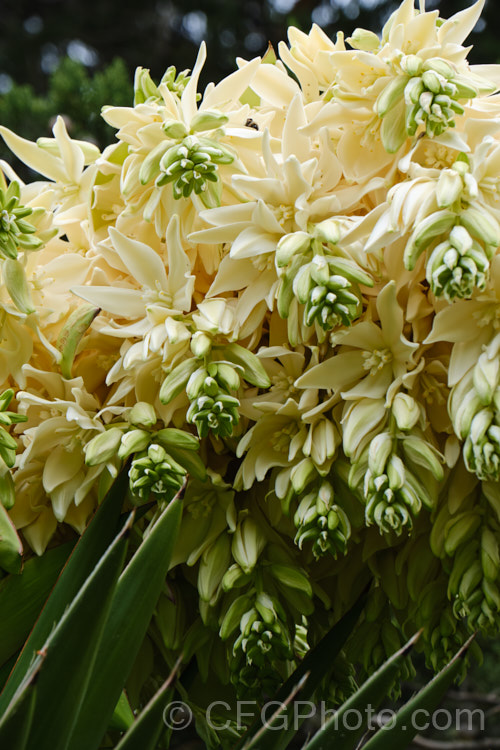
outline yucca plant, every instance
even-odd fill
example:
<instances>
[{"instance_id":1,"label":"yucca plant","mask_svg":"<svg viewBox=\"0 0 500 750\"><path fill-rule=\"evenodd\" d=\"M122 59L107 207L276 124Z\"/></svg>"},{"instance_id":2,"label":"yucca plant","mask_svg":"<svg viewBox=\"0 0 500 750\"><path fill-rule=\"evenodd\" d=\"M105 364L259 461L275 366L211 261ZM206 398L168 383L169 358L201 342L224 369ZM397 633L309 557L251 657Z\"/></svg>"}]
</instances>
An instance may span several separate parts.
<instances>
[{"instance_id":1,"label":"yucca plant","mask_svg":"<svg viewBox=\"0 0 500 750\"><path fill-rule=\"evenodd\" d=\"M182 510L180 493L157 518L132 556L127 552L136 510L125 517L121 514L126 476L121 474L68 559L10 673L0 696L0 747L15 750L93 750L104 746L124 750L153 750L170 746L162 714L173 693L180 660L157 692L136 717L131 710L124 688L163 586L177 534ZM316 646L311 650L274 697L278 710L265 722L253 724L236 745L234 750L282 750L290 744L301 722L292 721L298 701L310 701L349 636L365 604L365 594ZM22 575L5 579L0 590L0 604L7 615L0 626L0 641L3 646L3 679L17 648L14 631L24 632L41 601L32 595L38 581L43 589L50 585L68 553L70 544L54 549L53 554L27 565ZM309 750L332 747L338 750L354 749L366 728L366 722L352 729L342 720L348 711L366 712L367 708L377 709L396 680L402 664L418 638L418 633L361 686L306 745ZM370 739L366 748L404 748L416 732L410 720L412 712L422 708L430 712L442 698L448 686L462 669L465 646L439 675L399 711L390 729L381 730ZM15 615L9 605L14 597L19 606ZM190 700L183 687L178 685L181 697ZM107 732L111 726L115 731L111 740Z\"/></svg>"}]
</instances>

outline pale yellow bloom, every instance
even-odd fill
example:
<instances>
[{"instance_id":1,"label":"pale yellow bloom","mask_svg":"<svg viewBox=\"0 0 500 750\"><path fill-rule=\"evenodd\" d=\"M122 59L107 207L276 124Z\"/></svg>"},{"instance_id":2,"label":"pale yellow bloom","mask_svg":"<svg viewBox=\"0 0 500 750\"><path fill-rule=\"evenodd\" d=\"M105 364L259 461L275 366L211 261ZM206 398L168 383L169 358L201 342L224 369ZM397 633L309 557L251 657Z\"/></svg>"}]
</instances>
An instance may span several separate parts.
<instances>
[{"instance_id":1,"label":"pale yellow bloom","mask_svg":"<svg viewBox=\"0 0 500 750\"><path fill-rule=\"evenodd\" d=\"M199 76L206 57L206 47L202 44L190 79L180 97L163 82L158 88L161 100L150 99L132 108L122 107L108 107L103 114L107 122L118 129L118 138L129 146L121 176L121 192L128 206L128 212L153 222L158 236L164 235L170 217L179 212L181 216L181 229L183 236L190 230L197 213L204 205L198 194L192 193L187 204L183 199L180 206L173 192L171 184L155 184L163 168L161 160L169 148L184 142L201 143L198 138L210 138L214 145L245 140L248 134L245 125L249 111L248 105L242 105L239 98L248 86L259 64L258 57L217 85L209 84L200 103L196 102ZM236 162L235 169L244 169L243 165Z\"/></svg>"},{"instance_id":2,"label":"pale yellow bloom","mask_svg":"<svg viewBox=\"0 0 500 750\"><path fill-rule=\"evenodd\" d=\"M35 551L41 555L58 522L65 522L69 513L70 523L82 531L89 514L97 502L99 480L103 471L107 472L109 478L116 476L118 464L111 462L93 467L86 466L84 448L91 437L105 429L103 418L108 420L116 413L122 413L122 408L110 408L104 412L99 410L99 404L95 397L84 390L82 379L65 380L55 372L39 372L27 366L25 372L29 387L36 392L18 391L19 412L26 415L28 420L22 427L21 440L24 446L23 452L19 454L14 475L18 498L12 512L13 521L21 528L28 527L27 538L33 540ZM83 504L81 511L76 510Z\"/></svg>"},{"instance_id":3,"label":"pale yellow bloom","mask_svg":"<svg viewBox=\"0 0 500 750\"><path fill-rule=\"evenodd\" d=\"M447 341L454 344L451 355L448 373L449 385L455 385L477 361L484 345L488 344L500 327L500 256L498 255L492 260L492 270L491 281L485 293L477 295L475 299L456 302L452 306L446 305L440 309L435 317L432 330L424 343L431 343L439 341Z\"/></svg>"},{"instance_id":4,"label":"pale yellow bloom","mask_svg":"<svg viewBox=\"0 0 500 750\"><path fill-rule=\"evenodd\" d=\"M340 351L309 370L295 382L299 388L323 388L328 389L350 401L362 398L376 399L387 395L388 400L403 376L415 367L415 354L420 345L410 341L403 335L404 321L403 310L398 306L394 282L390 282L378 293L376 304L380 325L370 320L363 320L338 336L341 347Z\"/></svg>"}]
</instances>

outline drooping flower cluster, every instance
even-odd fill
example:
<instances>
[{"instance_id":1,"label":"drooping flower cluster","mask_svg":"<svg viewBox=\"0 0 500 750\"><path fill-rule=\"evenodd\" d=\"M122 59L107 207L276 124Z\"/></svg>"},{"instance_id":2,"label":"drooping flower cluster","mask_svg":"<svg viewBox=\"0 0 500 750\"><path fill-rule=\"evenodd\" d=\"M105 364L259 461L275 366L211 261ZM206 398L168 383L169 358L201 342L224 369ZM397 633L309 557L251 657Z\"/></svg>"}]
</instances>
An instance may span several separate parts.
<instances>
[{"instance_id":1,"label":"drooping flower cluster","mask_svg":"<svg viewBox=\"0 0 500 750\"><path fill-rule=\"evenodd\" d=\"M116 129L116 141L103 151L69 137L62 117L54 125L54 138L29 142L0 126L5 143L42 178L25 186L5 163L0 186L1 339L0 484L0 565L14 571L22 549L11 524L15 524L27 548L40 555L70 527L79 532L127 459L132 504L165 503L185 484L183 520L166 594L158 605L155 627L168 651L181 648L247 697L268 691L351 604L370 579L375 580L366 609L345 653L369 672L404 641L404 631L423 627L426 659L436 670L472 629L498 633L500 624L500 131L499 66L469 66L463 42L479 18L483 0L446 21L405 0L379 36L359 28L349 40L330 41L316 25L308 35L294 28L276 56L242 60L232 75L198 93L204 44L191 73L170 68L157 86L143 68L136 72L134 106L104 108L103 118ZM5 411L14 395L15 412Z\"/></svg>"}]
</instances>

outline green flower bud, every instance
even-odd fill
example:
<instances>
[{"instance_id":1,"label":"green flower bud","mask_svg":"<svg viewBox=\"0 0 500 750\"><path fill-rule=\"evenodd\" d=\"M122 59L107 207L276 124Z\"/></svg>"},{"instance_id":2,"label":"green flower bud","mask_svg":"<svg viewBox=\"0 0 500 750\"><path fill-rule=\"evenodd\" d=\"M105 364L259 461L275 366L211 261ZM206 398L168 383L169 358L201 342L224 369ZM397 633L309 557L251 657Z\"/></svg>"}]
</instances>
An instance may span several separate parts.
<instances>
[{"instance_id":1,"label":"green flower bud","mask_svg":"<svg viewBox=\"0 0 500 750\"><path fill-rule=\"evenodd\" d=\"M0 431L0 449L4 448L15 451L17 447L17 442L5 429L1 428Z\"/></svg>"},{"instance_id":2,"label":"green flower bud","mask_svg":"<svg viewBox=\"0 0 500 750\"><path fill-rule=\"evenodd\" d=\"M180 98L181 98L183 92L191 77L188 69L182 71L177 74L176 68L170 65L161 80L161 84L166 85L169 90L174 93ZM197 93L196 97L196 101L200 101L201 95Z\"/></svg>"},{"instance_id":3,"label":"green flower bud","mask_svg":"<svg viewBox=\"0 0 500 750\"><path fill-rule=\"evenodd\" d=\"M496 535L490 527L484 525L481 536L481 562L485 578L490 581L494 582L498 579L498 575L500 571L500 553L498 540Z\"/></svg>"},{"instance_id":4,"label":"green flower bud","mask_svg":"<svg viewBox=\"0 0 500 750\"><path fill-rule=\"evenodd\" d=\"M320 241L335 245L340 241L341 234L338 222L333 219L327 219L315 225L313 230L314 236Z\"/></svg>"},{"instance_id":5,"label":"green flower bud","mask_svg":"<svg viewBox=\"0 0 500 750\"><path fill-rule=\"evenodd\" d=\"M470 430L464 445L464 457L467 468L478 475L478 479L498 481L500 477L500 426L494 422L494 414L491 409L485 408L478 412L472 419Z\"/></svg>"},{"instance_id":6,"label":"green flower bud","mask_svg":"<svg viewBox=\"0 0 500 750\"><path fill-rule=\"evenodd\" d=\"M444 78L448 80L454 77L455 73L454 69L452 68L450 64L441 58L430 58L424 62L422 67L424 71L433 71Z\"/></svg>"},{"instance_id":7,"label":"green flower bud","mask_svg":"<svg viewBox=\"0 0 500 750\"><path fill-rule=\"evenodd\" d=\"M229 591L235 588L239 588L248 583L251 577L241 569L239 565L235 563L225 573L222 580L222 586L224 591Z\"/></svg>"},{"instance_id":8,"label":"green flower bud","mask_svg":"<svg viewBox=\"0 0 500 750\"><path fill-rule=\"evenodd\" d=\"M246 593L234 600L223 617L220 628L219 634L222 640L226 640L239 626L243 615L252 608L252 600Z\"/></svg>"},{"instance_id":9,"label":"green flower bud","mask_svg":"<svg viewBox=\"0 0 500 750\"><path fill-rule=\"evenodd\" d=\"M276 264L279 269L288 265L294 256L303 254L309 249L311 242L310 234L300 231L285 235L280 238L276 250Z\"/></svg>"},{"instance_id":10,"label":"green flower bud","mask_svg":"<svg viewBox=\"0 0 500 750\"><path fill-rule=\"evenodd\" d=\"M199 441L195 436L185 431L174 428L165 428L154 433L155 442L160 443L167 451L174 450L178 450L197 451L199 447Z\"/></svg>"},{"instance_id":11,"label":"green flower bud","mask_svg":"<svg viewBox=\"0 0 500 750\"><path fill-rule=\"evenodd\" d=\"M266 541L261 529L252 518L247 517L238 526L233 536L232 545L232 554L234 559L245 573L250 573L254 568L261 553L265 547Z\"/></svg>"},{"instance_id":12,"label":"green flower bud","mask_svg":"<svg viewBox=\"0 0 500 750\"><path fill-rule=\"evenodd\" d=\"M203 359L209 355L212 347L212 340L209 335L202 331L196 331L192 336L190 345L193 355L198 359Z\"/></svg>"},{"instance_id":13,"label":"green flower bud","mask_svg":"<svg viewBox=\"0 0 500 750\"><path fill-rule=\"evenodd\" d=\"M118 457L123 460L133 453L144 450L148 445L151 438L151 434L145 430L135 429L122 434L121 443L117 453Z\"/></svg>"},{"instance_id":14,"label":"green flower bud","mask_svg":"<svg viewBox=\"0 0 500 750\"><path fill-rule=\"evenodd\" d=\"M447 555L453 555L460 546L473 537L481 522L481 517L477 512L465 511L455 516L449 520L445 527L445 539L444 548Z\"/></svg>"},{"instance_id":15,"label":"green flower bud","mask_svg":"<svg viewBox=\"0 0 500 750\"><path fill-rule=\"evenodd\" d=\"M276 606L276 601L264 592L260 592L257 597L255 603L255 607L265 625L270 625L274 624L278 617L277 610L278 608L284 620L284 614L281 608ZM253 624L251 628L255 629Z\"/></svg>"},{"instance_id":16,"label":"green flower bud","mask_svg":"<svg viewBox=\"0 0 500 750\"><path fill-rule=\"evenodd\" d=\"M277 601L263 593L258 595L254 608L244 613L240 622L240 635L236 638L232 650L232 657L230 661L231 679L240 697L261 696L263 691L273 693L276 686L276 674L280 672L281 663L293 657L291 636L285 623L285 615ZM241 607L246 605L245 601Z\"/></svg>"},{"instance_id":17,"label":"green flower bud","mask_svg":"<svg viewBox=\"0 0 500 750\"><path fill-rule=\"evenodd\" d=\"M30 236L36 232L36 227L24 219L34 213L32 208L20 205L20 184L14 179L6 190L0 189L0 257L16 259L19 248L37 250L44 244L39 238Z\"/></svg>"},{"instance_id":18,"label":"green flower bud","mask_svg":"<svg viewBox=\"0 0 500 750\"><path fill-rule=\"evenodd\" d=\"M163 123L162 128L165 133L168 137L176 140L180 140L186 137L188 133L186 128L184 124L178 121L172 120L168 120Z\"/></svg>"},{"instance_id":19,"label":"green flower bud","mask_svg":"<svg viewBox=\"0 0 500 750\"><path fill-rule=\"evenodd\" d=\"M466 78L462 76L454 76L452 83L454 87L456 98L463 99L471 99L477 97L479 92L478 88ZM493 84L486 84L492 86L489 93L493 93L495 89Z\"/></svg>"},{"instance_id":20,"label":"green flower bud","mask_svg":"<svg viewBox=\"0 0 500 750\"><path fill-rule=\"evenodd\" d=\"M392 455L394 444L393 438L391 436L388 432L382 432L375 436L370 442L368 454L368 466L373 475L376 476L383 474L390 456Z\"/></svg>"},{"instance_id":21,"label":"green flower bud","mask_svg":"<svg viewBox=\"0 0 500 750\"><path fill-rule=\"evenodd\" d=\"M420 409L416 401L409 394L398 392L394 398L392 404L392 413L395 419L397 426L400 430L411 430L417 423L420 417Z\"/></svg>"},{"instance_id":22,"label":"green flower bud","mask_svg":"<svg viewBox=\"0 0 500 750\"><path fill-rule=\"evenodd\" d=\"M317 474L316 466L311 458L307 457L302 460L291 469L290 480L295 493L297 494L301 494L307 485Z\"/></svg>"},{"instance_id":23,"label":"green flower bud","mask_svg":"<svg viewBox=\"0 0 500 750\"><path fill-rule=\"evenodd\" d=\"M440 481L444 478L444 473L442 463L444 459L438 451L426 441L418 437L411 435L403 439L402 444L405 455L408 459L430 471L436 480Z\"/></svg>"},{"instance_id":24,"label":"green flower bud","mask_svg":"<svg viewBox=\"0 0 500 750\"><path fill-rule=\"evenodd\" d=\"M77 348L86 332L101 310L91 305L80 305L69 317L60 332L57 341L57 347L61 353L60 367L63 375L66 379L71 379L73 362L77 351Z\"/></svg>"},{"instance_id":25,"label":"green flower bud","mask_svg":"<svg viewBox=\"0 0 500 750\"><path fill-rule=\"evenodd\" d=\"M215 112L205 111L201 110L192 119L190 125L190 132L206 131L215 129L224 126L229 120L228 116L221 113Z\"/></svg>"},{"instance_id":26,"label":"green flower bud","mask_svg":"<svg viewBox=\"0 0 500 750\"><path fill-rule=\"evenodd\" d=\"M0 396L0 411L5 412L11 402L14 395L14 390L10 388L2 392Z\"/></svg>"},{"instance_id":27,"label":"green flower bud","mask_svg":"<svg viewBox=\"0 0 500 750\"><path fill-rule=\"evenodd\" d=\"M422 59L416 55L411 54L404 57L401 61L401 67L408 75L413 77L421 75L423 64Z\"/></svg>"},{"instance_id":28,"label":"green flower bud","mask_svg":"<svg viewBox=\"0 0 500 750\"><path fill-rule=\"evenodd\" d=\"M162 141L153 148L147 155L141 165L139 173L139 180L142 185L148 184L152 179L156 178L160 171L160 163L162 160L164 155L170 150L169 141Z\"/></svg>"},{"instance_id":29,"label":"green flower bud","mask_svg":"<svg viewBox=\"0 0 500 750\"><path fill-rule=\"evenodd\" d=\"M455 213L449 210L444 209L428 216L420 222L415 229L404 251L404 261L405 267L409 270L413 270L416 262L420 255L436 237L451 230L457 221L457 217Z\"/></svg>"},{"instance_id":30,"label":"green flower bud","mask_svg":"<svg viewBox=\"0 0 500 750\"><path fill-rule=\"evenodd\" d=\"M149 70L139 67L135 71L134 86L134 106L141 104L151 98L158 98L159 96L158 88L151 79Z\"/></svg>"},{"instance_id":31,"label":"green flower bud","mask_svg":"<svg viewBox=\"0 0 500 750\"><path fill-rule=\"evenodd\" d=\"M162 446L152 443L147 450L137 455L132 462L129 472L130 488L132 495L142 500L147 500L150 494L158 495L162 499L168 501L181 489L187 471L171 457Z\"/></svg>"},{"instance_id":32,"label":"green flower bud","mask_svg":"<svg viewBox=\"0 0 500 750\"><path fill-rule=\"evenodd\" d=\"M192 402L187 414L187 421L196 425L200 437L206 437L210 431L222 437L227 437L231 435L234 427L239 421L239 403L238 399L229 395L219 388L217 381L208 374L203 380L198 397Z\"/></svg>"},{"instance_id":33,"label":"green flower bud","mask_svg":"<svg viewBox=\"0 0 500 750\"><path fill-rule=\"evenodd\" d=\"M405 87L404 92L404 99L407 106L410 107L419 103L420 97L425 90L425 88L421 78L419 77L414 77L409 80Z\"/></svg>"},{"instance_id":34,"label":"green flower bud","mask_svg":"<svg viewBox=\"0 0 500 750\"><path fill-rule=\"evenodd\" d=\"M312 260L310 266L310 270L311 280L317 285L326 285L330 280L330 270L326 257L319 255L315 255Z\"/></svg>"},{"instance_id":35,"label":"green flower bud","mask_svg":"<svg viewBox=\"0 0 500 750\"><path fill-rule=\"evenodd\" d=\"M23 547L14 525L1 502L0 504L0 567L9 573L18 574L21 572Z\"/></svg>"},{"instance_id":36,"label":"green flower bud","mask_svg":"<svg viewBox=\"0 0 500 750\"><path fill-rule=\"evenodd\" d=\"M117 456L119 446L123 435L123 431L116 427L112 427L97 435L88 442L84 447L85 455L85 461L88 466L93 466L105 463Z\"/></svg>"},{"instance_id":37,"label":"green flower bud","mask_svg":"<svg viewBox=\"0 0 500 750\"><path fill-rule=\"evenodd\" d=\"M385 473L376 475L369 469L365 472L364 481L364 493L366 501L365 516L367 525L376 524L382 533L396 532L399 536L405 527L411 529L413 524L412 515L418 513L421 506L421 502L410 481L412 477L410 473L406 471L404 464L396 454L392 453L386 463Z\"/></svg>"},{"instance_id":38,"label":"green flower bud","mask_svg":"<svg viewBox=\"0 0 500 750\"><path fill-rule=\"evenodd\" d=\"M207 208L219 203L219 178L217 172L217 164L231 164L234 160L234 155L225 147L215 141L190 135L183 138L182 142L170 148L165 152L159 161L160 174L156 178L156 187L162 187L171 182L173 187L173 195L175 199L188 198L193 192L200 197ZM168 123L167 128L170 134L181 137L178 127ZM215 183L212 188L209 183Z\"/></svg>"},{"instance_id":39,"label":"green flower bud","mask_svg":"<svg viewBox=\"0 0 500 750\"><path fill-rule=\"evenodd\" d=\"M314 489L302 498L294 515L294 523L297 529L294 541L301 550L305 544L311 543L314 557L319 559L329 552L336 558L339 553L345 554L347 542L351 534L351 526L347 515L343 509L334 503L334 495L333 488L327 480L321 480L318 487Z\"/></svg>"},{"instance_id":40,"label":"green flower bud","mask_svg":"<svg viewBox=\"0 0 500 750\"><path fill-rule=\"evenodd\" d=\"M162 403L167 404L183 391L191 375L199 366L197 359L193 357L183 361L173 369L171 373L164 380L160 389L159 398Z\"/></svg>"},{"instance_id":41,"label":"green flower bud","mask_svg":"<svg viewBox=\"0 0 500 750\"><path fill-rule=\"evenodd\" d=\"M0 468L0 502L7 511L15 505L15 487L11 472L8 469L7 464Z\"/></svg>"},{"instance_id":42,"label":"green flower bud","mask_svg":"<svg viewBox=\"0 0 500 750\"><path fill-rule=\"evenodd\" d=\"M500 244L500 226L492 214L486 210L470 206L465 210L460 213L460 224L465 227L471 236L492 247L497 248Z\"/></svg>"},{"instance_id":43,"label":"green flower bud","mask_svg":"<svg viewBox=\"0 0 500 750\"><path fill-rule=\"evenodd\" d=\"M305 304L308 298L310 290L313 284L311 277L311 264L307 264L300 268L293 281L293 292L301 304Z\"/></svg>"},{"instance_id":44,"label":"green flower bud","mask_svg":"<svg viewBox=\"0 0 500 750\"><path fill-rule=\"evenodd\" d=\"M434 94L440 94L442 87L446 82L446 80L434 70L427 70L422 73L421 79L424 87Z\"/></svg>"},{"instance_id":45,"label":"green flower bud","mask_svg":"<svg viewBox=\"0 0 500 750\"><path fill-rule=\"evenodd\" d=\"M229 537L224 531L204 552L202 556L198 572L198 580L197 584L200 597L203 601L209 602L213 605L215 603L214 598L217 593L224 576L227 571L231 558L231 545Z\"/></svg>"},{"instance_id":46,"label":"green flower bud","mask_svg":"<svg viewBox=\"0 0 500 750\"><path fill-rule=\"evenodd\" d=\"M200 367L190 376L186 386L186 393L190 401L198 397L201 393L205 393L208 395L215 395L218 391L217 384L213 378L209 378L207 369L204 366ZM209 394L210 384L205 385L206 380L212 381L215 387L215 390L212 389L212 394Z\"/></svg>"},{"instance_id":47,"label":"green flower bud","mask_svg":"<svg viewBox=\"0 0 500 750\"><path fill-rule=\"evenodd\" d=\"M24 314L29 315L35 311L28 285L24 268L18 260L7 258L2 265L2 275L8 292L17 308Z\"/></svg>"},{"instance_id":48,"label":"green flower bud","mask_svg":"<svg viewBox=\"0 0 500 750\"><path fill-rule=\"evenodd\" d=\"M407 76L398 76L389 82L378 97L375 106L375 110L380 118L385 118L400 101L408 81Z\"/></svg>"},{"instance_id":49,"label":"green flower bud","mask_svg":"<svg viewBox=\"0 0 500 750\"><path fill-rule=\"evenodd\" d=\"M285 565L272 564L269 569L272 575L284 586L301 591L311 598L312 596L312 588L309 580L304 573L299 570L298 568Z\"/></svg>"},{"instance_id":50,"label":"green flower bud","mask_svg":"<svg viewBox=\"0 0 500 750\"><path fill-rule=\"evenodd\" d=\"M152 405L146 402L137 402L132 408L128 414L128 420L131 425L139 427L154 427L157 421L156 411Z\"/></svg>"},{"instance_id":51,"label":"green flower bud","mask_svg":"<svg viewBox=\"0 0 500 750\"><path fill-rule=\"evenodd\" d=\"M224 390L231 391L237 391L240 386L240 377L236 369L228 363L218 363L215 376L217 381Z\"/></svg>"},{"instance_id":52,"label":"green flower bud","mask_svg":"<svg viewBox=\"0 0 500 750\"><path fill-rule=\"evenodd\" d=\"M436 198L439 208L447 208L453 205L459 198L464 188L464 184L460 175L455 171L451 169L444 169L440 174L436 188Z\"/></svg>"},{"instance_id":53,"label":"green flower bud","mask_svg":"<svg viewBox=\"0 0 500 750\"><path fill-rule=\"evenodd\" d=\"M451 412L456 432L464 440L469 432L472 421L476 413L481 409L482 405L481 401L476 391L472 387L465 395L457 405L454 392L452 392L452 408Z\"/></svg>"},{"instance_id":54,"label":"green flower bud","mask_svg":"<svg viewBox=\"0 0 500 750\"><path fill-rule=\"evenodd\" d=\"M500 363L498 355L489 359L485 351L479 358L478 362L473 370L473 384L481 402L485 407L492 403L495 393L500 382Z\"/></svg>"},{"instance_id":55,"label":"green flower bud","mask_svg":"<svg viewBox=\"0 0 500 750\"><path fill-rule=\"evenodd\" d=\"M336 256L327 256L326 259L330 269L330 272L339 276L343 277L349 281L364 285L372 288L374 283L372 277L351 260Z\"/></svg>"},{"instance_id":56,"label":"green flower bud","mask_svg":"<svg viewBox=\"0 0 500 750\"><path fill-rule=\"evenodd\" d=\"M361 28L356 28L351 37L345 40L350 44L351 47L368 52L376 52L380 46L380 39L375 33Z\"/></svg>"},{"instance_id":57,"label":"green flower bud","mask_svg":"<svg viewBox=\"0 0 500 750\"><path fill-rule=\"evenodd\" d=\"M401 489L405 485L406 475L405 467L400 457L392 453L387 464L386 470L389 486L393 491Z\"/></svg>"},{"instance_id":58,"label":"green flower bud","mask_svg":"<svg viewBox=\"0 0 500 750\"><path fill-rule=\"evenodd\" d=\"M235 343L232 343L222 348L220 354L222 359L231 364L241 366L243 373L243 377L246 382L259 388L268 389L271 385L271 381L260 360L254 353Z\"/></svg>"}]
</instances>

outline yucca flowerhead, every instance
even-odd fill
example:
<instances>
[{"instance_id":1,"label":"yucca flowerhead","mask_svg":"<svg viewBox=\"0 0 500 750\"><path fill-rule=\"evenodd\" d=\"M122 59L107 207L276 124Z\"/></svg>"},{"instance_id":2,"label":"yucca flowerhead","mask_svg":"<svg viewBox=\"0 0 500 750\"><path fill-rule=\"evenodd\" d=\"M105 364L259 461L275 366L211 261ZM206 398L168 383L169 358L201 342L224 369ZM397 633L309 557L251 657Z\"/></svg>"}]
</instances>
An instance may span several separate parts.
<instances>
[{"instance_id":1,"label":"yucca flowerhead","mask_svg":"<svg viewBox=\"0 0 500 750\"><path fill-rule=\"evenodd\" d=\"M232 75L199 91L206 50L203 43L191 72L169 68L159 83L139 67L130 107L105 107L103 118L116 129L116 141L100 153L93 145L72 139L62 118L55 122L53 137L30 143L0 125L0 133L13 152L42 177L25 186L3 162L0 189L0 378L0 496L26 547L38 554L82 529L122 467L128 472L127 504L149 520L180 491L184 496L183 519L164 593L155 615L154 636L161 652L181 649L244 697L262 697L350 606L370 579L374 583L364 612L339 662L338 696L353 683L344 659L353 657L369 673L403 643L403 630L421 628L427 662L436 670L471 630L498 633L500 624L500 139L499 66L469 66L465 41L481 14L482 0L449 19L405 0L378 34L362 29L332 41L315 25L308 34L293 28L277 51L249 61L240 58Z\"/></svg>"}]
</instances>

